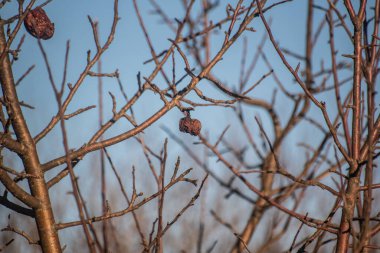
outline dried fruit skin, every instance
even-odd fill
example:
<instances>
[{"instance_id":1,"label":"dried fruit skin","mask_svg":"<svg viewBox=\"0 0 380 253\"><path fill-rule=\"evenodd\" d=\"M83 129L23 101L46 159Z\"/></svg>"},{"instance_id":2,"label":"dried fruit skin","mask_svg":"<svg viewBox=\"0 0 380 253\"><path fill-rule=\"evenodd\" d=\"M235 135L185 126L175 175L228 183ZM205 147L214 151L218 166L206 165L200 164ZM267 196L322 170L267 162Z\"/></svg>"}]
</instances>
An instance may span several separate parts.
<instances>
[{"instance_id":1,"label":"dried fruit skin","mask_svg":"<svg viewBox=\"0 0 380 253\"><path fill-rule=\"evenodd\" d=\"M43 39L45 40L49 39L53 36L54 32L54 25L50 20L43 9L40 7L35 8L35 9L30 11L27 15L24 21L24 23L25 27L30 34L35 37L39 39Z\"/></svg>"},{"instance_id":2,"label":"dried fruit skin","mask_svg":"<svg viewBox=\"0 0 380 253\"><path fill-rule=\"evenodd\" d=\"M183 118L182 118L179 123L179 130L182 132L188 133L195 136L199 135L201 128L201 123L200 121L196 119L192 119L188 116Z\"/></svg>"},{"instance_id":3,"label":"dried fruit skin","mask_svg":"<svg viewBox=\"0 0 380 253\"><path fill-rule=\"evenodd\" d=\"M192 122L192 127L190 133L191 134L195 136L198 136L200 132L201 128L201 122L199 120L195 119L193 119Z\"/></svg>"},{"instance_id":4,"label":"dried fruit skin","mask_svg":"<svg viewBox=\"0 0 380 253\"><path fill-rule=\"evenodd\" d=\"M192 121L190 117L185 117L181 119L179 123L179 130L182 132L189 133L191 128L191 121Z\"/></svg>"}]
</instances>

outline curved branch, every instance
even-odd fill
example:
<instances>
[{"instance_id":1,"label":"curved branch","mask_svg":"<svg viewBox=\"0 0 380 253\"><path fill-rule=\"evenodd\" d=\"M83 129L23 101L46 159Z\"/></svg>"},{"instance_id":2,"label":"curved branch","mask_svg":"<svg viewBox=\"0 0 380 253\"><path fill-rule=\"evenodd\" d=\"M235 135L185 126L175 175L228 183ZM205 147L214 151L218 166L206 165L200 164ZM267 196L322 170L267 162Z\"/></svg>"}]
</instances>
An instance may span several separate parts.
<instances>
[{"instance_id":1,"label":"curved branch","mask_svg":"<svg viewBox=\"0 0 380 253\"><path fill-rule=\"evenodd\" d=\"M40 201L23 190L20 186L16 184L8 174L4 171L0 169L0 180L8 191L14 195L15 197L26 205L32 208L39 208L41 205Z\"/></svg>"},{"instance_id":2,"label":"curved branch","mask_svg":"<svg viewBox=\"0 0 380 253\"><path fill-rule=\"evenodd\" d=\"M24 151L24 147L22 144L15 140L10 137L10 136L3 133L0 133L0 145L1 145L12 151L17 153L18 154L22 154Z\"/></svg>"}]
</instances>

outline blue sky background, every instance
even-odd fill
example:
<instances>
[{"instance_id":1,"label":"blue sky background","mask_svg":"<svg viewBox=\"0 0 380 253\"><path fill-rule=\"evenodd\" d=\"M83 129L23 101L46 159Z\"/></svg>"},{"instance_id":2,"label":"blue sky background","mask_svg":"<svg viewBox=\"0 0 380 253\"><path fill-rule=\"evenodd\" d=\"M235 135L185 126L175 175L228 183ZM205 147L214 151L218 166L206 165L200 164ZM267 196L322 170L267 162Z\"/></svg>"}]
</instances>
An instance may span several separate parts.
<instances>
[{"instance_id":1,"label":"blue sky background","mask_svg":"<svg viewBox=\"0 0 380 253\"><path fill-rule=\"evenodd\" d=\"M70 51L67 81L74 84L86 65L86 52L90 49L93 55L95 50L92 32L87 15L100 24L100 41L104 43L108 35L113 16L113 1L87 0L79 1L67 0L65 1L54 1L44 8L55 25L55 33L52 39L43 42L57 84L61 83L66 42L70 39ZM142 64L151 57L150 52L141 30L131 1L119 1L119 20L114 41L101 58L103 72L110 73L118 69L126 92L130 98L137 89L136 74L140 71L142 77L149 75L155 63ZM37 66L18 88L20 100L35 106L35 110L23 109L33 136L40 132L57 112L57 105L36 39L27 34L19 59L14 65L14 75L17 80L32 64ZM304 46L307 0L295 0L282 7L275 8L266 14L267 19L272 18L272 30L281 46L302 55L305 50ZM239 81L240 65L242 54L243 37L247 38L248 45L247 64L251 61L265 32L260 19L255 19L250 25L258 31L254 33L248 32L237 41L212 71L216 76L230 87L236 87ZM146 193L155 191L155 187L149 184L152 180L140 146L136 141L131 139L109 148L115 162L125 179L125 183L130 191L130 176L132 164L136 166L138 187ZM244 145L245 138L237 123L237 119L232 110L227 108L199 107L191 115L202 121L202 133L208 133L213 142L229 123L234 127L226 135L228 140L240 147ZM93 188L99 181L99 168L97 154L89 154L76 169L84 192L95 212L99 214L100 189ZM147 143L157 152L161 149L163 141L167 136L160 127L164 125L169 128L179 137L191 145L198 139L178 132L178 121L184 115L175 108L143 132ZM175 34L162 23L160 17L151 13L153 9L149 1L138 1L139 7L152 42L157 54L171 46L168 38L174 38ZM66 122L70 148L77 148L86 143L98 127L98 110L93 109ZM307 124L302 124L285 139L287 148L283 150L284 158L297 171L300 167L305 152L296 147L296 143L304 141L312 144L322 136ZM76 207L71 195L66 195L71 185L67 177L50 191L58 213L57 220L71 220L76 218ZM86 106L98 104L98 79L93 77L87 77L68 108L69 113ZM63 154L62 140L59 125L37 146L41 152L41 162L45 162ZM288 90L302 92L285 68L268 40L264 49L276 73L286 86ZM163 105L158 96L148 91L134 107L139 124L156 112ZM122 106L124 101L115 78L103 78L105 114L106 121L112 114L112 101L107 92L112 92L116 97L118 108ZM314 71L319 70L322 58L327 69L330 65L328 35L325 28L314 50ZM195 165L179 146L169 139L169 152L168 171L172 170L177 155L182 155L182 169ZM256 108L247 107L246 119L256 137L260 133L254 119L254 115L260 115L269 134L273 134L266 113ZM184 18L184 11L181 1L164 0L159 2L171 20ZM271 76L249 95L269 101L276 86ZM338 55L352 53L352 48L343 29L337 28L335 32ZM281 116L283 125L293 106L279 93L276 108ZM206 81L201 81L198 86L207 96L220 99L227 98ZM220 31L211 37L212 57L217 52L223 42L224 32L229 26L224 25ZM269 70L261 59L248 82L253 84ZM130 129L131 125L124 120L116 124L104 137L109 137ZM322 93L316 97L326 102L330 114L335 116L335 107L333 94ZM13 1L0 10L1 18L7 18L17 13L17 2ZM210 14L210 19L216 22L226 16L222 0L221 6ZM177 77L184 75L182 59L176 53ZM225 175L226 169L210 160L211 167L220 175ZM325 13L316 10L314 27L316 28ZM9 164L20 166L19 160L9 154L6 158ZM107 178L111 186L116 185L116 181L108 166ZM320 111L313 107L310 114L313 118L322 119ZM211 189L207 192L208 202L217 201L213 198L217 193ZM119 204L117 199L111 203L113 210L125 207L125 203ZM197 167L193 175L199 179L205 173ZM22 27L15 41L14 48L26 30ZM194 189L188 186L180 186L177 191L187 190L191 193ZM293 68L299 62L291 57L287 57ZM74 229L62 232L63 238L68 238ZM154 82L164 88L163 78L159 77ZM203 147L193 145L195 152L202 154ZM238 203L240 209L249 210L247 203ZM55 169L47 174L47 178L54 176L59 170ZM341 80L348 76L350 72L346 71L339 75ZM246 158L253 163L257 162L256 156ZM201 69L192 62L196 74ZM199 10L201 1L196 1L195 8ZM245 222L242 218L236 225L240 226ZM170 63L165 69L170 76ZM312 215L321 215L319 208ZM192 215L199 216L197 207ZM168 216L176 213L168 210ZM98 199L90 199L95 194ZM1 213L5 212L4 208L0 207ZM5 215L0 222L5 223ZM232 1L230 5L234 6L236 1ZM110 199L115 197L111 191ZM222 229L220 233L229 233ZM340 2L337 7L343 8ZM348 91L344 86L343 93ZM301 62L301 69L305 66ZM92 70L96 72L96 65Z\"/></svg>"}]
</instances>

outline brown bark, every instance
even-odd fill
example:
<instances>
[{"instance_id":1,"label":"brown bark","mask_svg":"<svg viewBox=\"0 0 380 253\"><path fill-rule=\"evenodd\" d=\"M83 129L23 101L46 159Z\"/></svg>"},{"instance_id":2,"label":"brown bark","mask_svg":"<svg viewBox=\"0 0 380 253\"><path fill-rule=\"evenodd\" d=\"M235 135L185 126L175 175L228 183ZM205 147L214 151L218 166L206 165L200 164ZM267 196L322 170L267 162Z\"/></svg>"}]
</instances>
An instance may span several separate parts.
<instances>
[{"instance_id":1,"label":"brown bark","mask_svg":"<svg viewBox=\"0 0 380 253\"><path fill-rule=\"evenodd\" d=\"M236 253L245 251L245 246L241 241L248 245L266 209L270 206L264 198L260 197L257 201L253 210L242 233L233 248L231 252ZM274 175L273 173L264 173L261 180L262 188L262 192L269 195L272 188L273 181ZM275 167L274 155L269 154L263 167L263 170L269 171L270 169Z\"/></svg>"},{"instance_id":2,"label":"brown bark","mask_svg":"<svg viewBox=\"0 0 380 253\"><path fill-rule=\"evenodd\" d=\"M10 61L8 54L7 53L0 63L0 78L6 109L11 121L12 126L18 140L24 147L22 154L20 154L26 173L27 173L33 176L28 178L31 195L37 199L41 204L37 207L33 207L35 214L35 219L40 239L40 244L43 252L56 253L61 252L61 248L57 231L55 228L55 223L51 205L48 191L39 159L35 143L32 138L22 112L16 90ZM6 51L6 40L4 26L0 25L0 52Z\"/></svg>"},{"instance_id":3,"label":"brown bark","mask_svg":"<svg viewBox=\"0 0 380 253\"><path fill-rule=\"evenodd\" d=\"M351 149L352 153L352 161L350 165L348 184L344 196L344 203L338 237L336 252L339 253L344 253L348 251L351 228L351 224L354 214L356 199L358 194L360 179L360 174L359 172L360 168L359 164L360 154L360 143L361 131L360 127L361 113L361 104L360 100L361 96L361 72L362 58L361 53L362 47L361 43L362 37L362 30L363 16L362 9L365 8L366 1L362 1L360 13L356 17L350 0L344 2L350 14L351 20L354 25L354 62L353 85L353 107L352 130L352 145Z\"/></svg>"}]
</instances>

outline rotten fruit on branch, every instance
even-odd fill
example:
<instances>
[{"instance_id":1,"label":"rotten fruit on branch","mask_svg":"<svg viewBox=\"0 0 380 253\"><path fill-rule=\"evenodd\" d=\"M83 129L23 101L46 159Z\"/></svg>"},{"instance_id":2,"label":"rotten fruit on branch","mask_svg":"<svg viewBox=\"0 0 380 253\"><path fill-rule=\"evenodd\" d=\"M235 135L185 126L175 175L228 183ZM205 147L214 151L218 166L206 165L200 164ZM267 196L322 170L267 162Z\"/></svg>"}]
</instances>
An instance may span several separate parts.
<instances>
[{"instance_id":1,"label":"rotten fruit on branch","mask_svg":"<svg viewBox=\"0 0 380 253\"><path fill-rule=\"evenodd\" d=\"M24 24L27 31L34 37L38 39L42 39L46 40L51 38L54 34L54 25L50 20L46 13L41 7L37 7L29 12L26 17L24 21Z\"/></svg>"},{"instance_id":2,"label":"rotten fruit on branch","mask_svg":"<svg viewBox=\"0 0 380 253\"><path fill-rule=\"evenodd\" d=\"M179 130L182 132L188 133L194 136L198 136L201 130L201 128L202 126L200 121L196 119L191 119L190 114L188 111L186 117L180 119L179 124Z\"/></svg>"}]
</instances>

